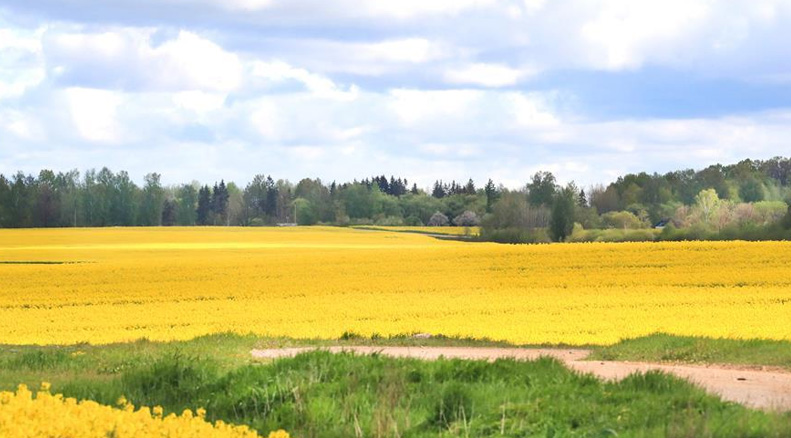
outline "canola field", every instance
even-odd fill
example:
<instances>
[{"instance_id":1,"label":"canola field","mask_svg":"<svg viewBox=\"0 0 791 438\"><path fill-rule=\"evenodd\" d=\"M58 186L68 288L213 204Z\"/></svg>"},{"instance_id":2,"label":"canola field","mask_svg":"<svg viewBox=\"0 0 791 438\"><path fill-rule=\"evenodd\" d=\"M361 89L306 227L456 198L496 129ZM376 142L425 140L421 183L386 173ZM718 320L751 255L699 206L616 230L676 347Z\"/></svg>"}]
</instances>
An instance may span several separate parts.
<instances>
[{"instance_id":1,"label":"canola field","mask_svg":"<svg viewBox=\"0 0 791 438\"><path fill-rule=\"evenodd\" d=\"M381 336L422 332L509 341L520 344L607 344L656 332L714 337L791 339L791 242L598 243L537 245L507 245L443 241L417 234L316 227L284 228L139 228L0 230L0 344L58 344L123 342L145 337L152 340L188 339L208 333L232 332L301 338L336 338L346 331Z\"/></svg>"}]
</instances>

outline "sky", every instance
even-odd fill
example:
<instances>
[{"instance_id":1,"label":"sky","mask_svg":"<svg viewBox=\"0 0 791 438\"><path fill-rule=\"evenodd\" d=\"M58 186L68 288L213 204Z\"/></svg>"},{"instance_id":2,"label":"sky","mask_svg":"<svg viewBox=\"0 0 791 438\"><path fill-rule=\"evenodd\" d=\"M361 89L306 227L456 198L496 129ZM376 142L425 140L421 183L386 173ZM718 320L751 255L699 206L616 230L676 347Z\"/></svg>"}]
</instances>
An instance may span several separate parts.
<instances>
[{"instance_id":1,"label":"sky","mask_svg":"<svg viewBox=\"0 0 791 438\"><path fill-rule=\"evenodd\" d=\"M128 171L137 182L148 172L161 173L164 183L234 181L243 185L259 173L297 181L304 177L344 181L381 174L401 176L426 188L436 179L485 182L488 178L516 189L538 170L553 171L560 182L606 183L627 172L663 172L791 154L791 0L263 0L0 0L0 173L99 168Z\"/></svg>"}]
</instances>

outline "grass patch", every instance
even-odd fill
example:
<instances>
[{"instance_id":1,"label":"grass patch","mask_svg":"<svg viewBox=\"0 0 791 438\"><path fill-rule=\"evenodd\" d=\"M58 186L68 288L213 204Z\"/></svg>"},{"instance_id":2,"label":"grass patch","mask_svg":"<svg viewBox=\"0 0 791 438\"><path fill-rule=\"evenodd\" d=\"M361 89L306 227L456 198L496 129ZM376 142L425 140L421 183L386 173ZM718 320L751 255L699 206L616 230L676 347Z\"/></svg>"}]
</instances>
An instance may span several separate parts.
<instances>
[{"instance_id":1,"label":"grass patch","mask_svg":"<svg viewBox=\"0 0 791 438\"><path fill-rule=\"evenodd\" d=\"M756 411L719 400L682 380L656 372L635 375L613 384L567 370L561 363L551 359L532 361L500 360L490 363L480 361L395 359L379 355L361 356L316 351L273 361L254 360L249 353L254 348L343 345L510 346L502 342L436 336L428 339L417 339L412 336L364 337L348 331L339 340L303 340L222 334L201 337L188 341L164 343L146 341L98 346L0 346L0 389L11 389L21 382L36 388L42 381L52 382L54 392L113 405L122 394L136 405L162 405L167 412L179 413L184 409L206 408L210 419L250 425L264 434L283 427L299 437L397 436L408 437L464 436L641 437L791 437L791 415ZM790 342L746 341L680 337L659 334L594 349L595 359L691 362L722 362L789 367Z\"/></svg>"},{"instance_id":2,"label":"grass patch","mask_svg":"<svg viewBox=\"0 0 791 438\"><path fill-rule=\"evenodd\" d=\"M595 348L590 358L598 360L619 360L657 362L669 362L697 364L728 364L752 367L764 366L791 369L791 342L783 341L752 339L747 340L676 336L664 334L656 334L634 339L624 340L611 346Z\"/></svg>"},{"instance_id":3,"label":"grass patch","mask_svg":"<svg viewBox=\"0 0 791 438\"><path fill-rule=\"evenodd\" d=\"M298 437L403 436L415 437L462 436L466 437L535 436L744 437L778 437L791 435L791 414L775 414L753 411L732 403L726 403L677 378L654 372L634 375L618 383L608 383L569 371L559 362L550 358L533 361L500 360L493 362L454 360L425 361L315 351L265 364L248 364L226 371L209 359L170 354L108 382L76 381L53 388L61 393L111 404L122 394L137 405L162 405L168 413L205 406L209 419L249 425L262 433L284 427Z\"/></svg>"}]
</instances>

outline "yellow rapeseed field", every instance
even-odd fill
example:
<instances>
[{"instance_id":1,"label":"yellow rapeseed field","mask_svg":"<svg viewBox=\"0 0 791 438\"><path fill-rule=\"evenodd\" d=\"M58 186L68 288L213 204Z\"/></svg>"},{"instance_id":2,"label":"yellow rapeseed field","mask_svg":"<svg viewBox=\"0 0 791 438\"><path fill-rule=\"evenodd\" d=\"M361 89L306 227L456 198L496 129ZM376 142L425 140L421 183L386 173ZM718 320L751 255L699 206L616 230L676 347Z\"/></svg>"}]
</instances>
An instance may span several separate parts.
<instances>
[{"instance_id":1,"label":"yellow rapeseed field","mask_svg":"<svg viewBox=\"0 0 791 438\"><path fill-rule=\"evenodd\" d=\"M136 410L134 406L122 400L118 408L102 405L92 401L82 401L48 393L48 384L43 384L42 390L37 392L36 397L25 385L20 385L16 392L0 392L0 435L4 438L36 438L40 437L87 438L150 438L172 437L189 438L260 438L258 434L245 426L236 426L225 424L219 420L215 425L204 420L205 411L199 409L196 415L188 410L177 416L173 414L163 416L162 407L147 408L143 407ZM289 438L284 430L270 433L269 438Z\"/></svg>"},{"instance_id":2,"label":"yellow rapeseed field","mask_svg":"<svg viewBox=\"0 0 791 438\"><path fill-rule=\"evenodd\" d=\"M379 232L337 228L151 228L32 230L0 230L0 344L38 344L105 343L146 338L157 340L186 339L205 334L226 331L307 338L336 338L346 331L386 335L421 332L507 340L517 343L607 344L659 331L673 334L739 338L791 339L791 242L727 242L512 245L442 241L418 234Z\"/></svg>"}]
</instances>

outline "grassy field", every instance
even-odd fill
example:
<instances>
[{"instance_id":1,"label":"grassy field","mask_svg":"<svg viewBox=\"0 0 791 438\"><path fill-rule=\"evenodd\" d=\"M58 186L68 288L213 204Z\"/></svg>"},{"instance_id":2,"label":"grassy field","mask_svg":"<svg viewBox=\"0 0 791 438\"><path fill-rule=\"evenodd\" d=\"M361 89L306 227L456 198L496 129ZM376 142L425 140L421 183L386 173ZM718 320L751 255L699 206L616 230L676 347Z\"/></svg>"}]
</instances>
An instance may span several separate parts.
<instances>
[{"instance_id":1,"label":"grassy field","mask_svg":"<svg viewBox=\"0 0 791 438\"><path fill-rule=\"evenodd\" d=\"M791 242L702 242L532 245L520 246L444 241L409 233L374 232L339 228L296 228L286 229L212 228L0 230L0 344L59 344L124 342L145 337L154 340L178 340L218 332L255 333L261 336L335 339L348 330L369 337L421 332L531 344L605 345L657 332L676 335L791 340L788 305L791 300Z\"/></svg>"},{"instance_id":2,"label":"grassy field","mask_svg":"<svg viewBox=\"0 0 791 438\"><path fill-rule=\"evenodd\" d=\"M503 360L492 363L455 360L428 362L372 356L333 355L319 351L273 362L252 360L249 349L304 345L405 345L496 345L485 341L457 339L416 340L402 337L383 339L298 340L221 334L180 342L159 343L147 341L98 346L78 345L61 347L5 346L0 348L0 389L11 389L21 382L36 388L41 381L52 382L52 391L113 406L122 395L135 405L163 406L165 414L206 408L206 419L249 425L264 435L281 427L300 437L393 436L574 436L783 437L791 433L791 415L752 411L731 403L724 403L681 380L656 373L636 375L618 383L607 383L569 371L550 358L531 362ZM599 349L596 354L607 354L608 349L629 348L636 343L671 346L686 339L665 336L641 339ZM736 350L739 341L699 340L698 349ZM778 346L756 343L754 351L770 355ZM715 362L730 356L710 356ZM776 343L788 349L790 343Z\"/></svg>"}]
</instances>

